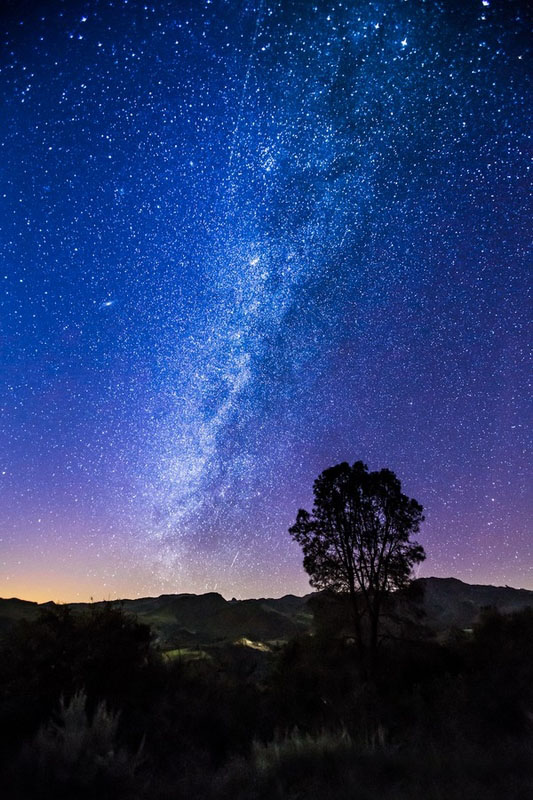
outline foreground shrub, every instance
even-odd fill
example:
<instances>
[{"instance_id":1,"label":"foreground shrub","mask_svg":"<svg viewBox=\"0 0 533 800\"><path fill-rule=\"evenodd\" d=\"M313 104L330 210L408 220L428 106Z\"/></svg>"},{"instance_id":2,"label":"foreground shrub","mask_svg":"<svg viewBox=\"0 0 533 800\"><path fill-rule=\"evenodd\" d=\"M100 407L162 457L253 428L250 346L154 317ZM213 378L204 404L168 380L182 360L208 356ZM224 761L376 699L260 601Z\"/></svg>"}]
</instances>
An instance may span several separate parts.
<instances>
[{"instance_id":1,"label":"foreground shrub","mask_svg":"<svg viewBox=\"0 0 533 800\"><path fill-rule=\"evenodd\" d=\"M101 700L105 700L114 708L140 707L145 702L151 688L157 684L160 658L152 644L153 638L150 628L124 612L120 607L106 603L92 606L85 613L76 613L66 606L46 608L36 620L23 620L13 628L0 644L0 759L17 751L22 743L32 737L57 707L62 696L69 697L82 690L87 693L90 710ZM136 745L142 736L140 732Z\"/></svg>"},{"instance_id":2,"label":"foreground shrub","mask_svg":"<svg viewBox=\"0 0 533 800\"><path fill-rule=\"evenodd\" d=\"M83 692L79 692L68 702L62 700L56 720L52 720L41 728L32 743L24 748L20 757L14 783L14 797L33 797L37 800L48 798L112 798L123 797L134 798L134 776L140 762L140 751L134 756L118 745L117 738L119 715L109 711L104 702L98 704L91 719L87 712L87 698Z\"/></svg>"},{"instance_id":3,"label":"foreground shrub","mask_svg":"<svg viewBox=\"0 0 533 800\"><path fill-rule=\"evenodd\" d=\"M505 740L488 750L471 742L449 742L448 746L429 741L424 746L392 747L375 742L366 746L343 731L339 733L325 732L315 736L295 733L288 737L265 745L255 744L249 760L235 760L214 784L211 798L215 800L368 800L458 800L521 800L533 796L532 741Z\"/></svg>"},{"instance_id":4,"label":"foreground shrub","mask_svg":"<svg viewBox=\"0 0 533 800\"><path fill-rule=\"evenodd\" d=\"M235 761L221 778L215 791L216 800L297 800L305 798L330 798L336 800L368 800L381 796L375 792L398 784L403 772L388 753L376 746L369 750L364 750L343 730L339 732L324 731L316 735L305 734L295 731L290 736L265 744L255 743L250 759L246 761ZM369 772L372 776L369 787Z\"/></svg>"}]
</instances>

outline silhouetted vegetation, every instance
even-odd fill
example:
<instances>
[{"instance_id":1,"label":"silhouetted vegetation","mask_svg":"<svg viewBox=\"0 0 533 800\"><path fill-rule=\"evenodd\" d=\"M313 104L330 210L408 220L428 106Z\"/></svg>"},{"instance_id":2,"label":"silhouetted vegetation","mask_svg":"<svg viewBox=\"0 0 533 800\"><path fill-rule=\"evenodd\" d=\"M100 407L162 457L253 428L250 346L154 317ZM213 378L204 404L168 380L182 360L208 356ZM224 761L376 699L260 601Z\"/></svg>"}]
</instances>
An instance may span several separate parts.
<instances>
[{"instance_id":1,"label":"silhouetted vegetation","mask_svg":"<svg viewBox=\"0 0 533 800\"><path fill-rule=\"evenodd\" d=\"M341 625L329 627L325 620L342 616L342 597L325 595L314 598L315 629L278 646L247 642L213 644L202 651L179 650L167 656L160 651L149 628L117 607L105 603L80 613L65 607L46 608L37 619L15 623L0 641L0 709L2 793L9 800L79 798L127 798L131 800L300 800L306 798L412 800L451 798L525 798L532 795L533 610L504 615L488 608L472 631L452 630L434 637L410 609L420 598L398 598L393 616L409 615L408 636L400 624L381 642L381 656L371 682L359 668L360 651Z\"/></svg>"},{"instance_id":2,"label":"silhouetted vegetation","mask_svg":"<svg viewBox=\"0 0 533 800\"><path fill-rule=\"evenodd\" d=\"M345 462L324 470L314 482L314 505L311 513L300 508L295 524L288 531L302 548L304 554L303 565L310 577L311 585L319 589L329 589L345 593L350 602L356 643L361 653L368 648L370 658L370 668L374 668L377 655L381 622L387 597L391 591L404 588L409 584L414 566L425 559L424 549L409 537L417 533L423 518L421 505L401 492L401 484L395 474L388 469L372 472L359 460L351 466Z\"/></svg>"}]
</instances>

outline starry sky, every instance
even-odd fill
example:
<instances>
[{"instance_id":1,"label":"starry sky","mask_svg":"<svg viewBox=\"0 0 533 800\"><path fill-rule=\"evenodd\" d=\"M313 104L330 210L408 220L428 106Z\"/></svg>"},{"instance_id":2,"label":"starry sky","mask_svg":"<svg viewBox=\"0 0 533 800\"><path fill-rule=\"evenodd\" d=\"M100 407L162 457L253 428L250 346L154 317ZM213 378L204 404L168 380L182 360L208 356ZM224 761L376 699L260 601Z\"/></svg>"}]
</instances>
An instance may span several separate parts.
<instances>
[{"instance_id":1,"label":"starry sky","mask_svg":"<svg viewBox=\"0 0 533 800\"><path fill-rule=\"evenodd\" d=\"M313 479L325 468L344 460L394 469L406 492L424 505L426 518L420 538L429 556L420 573L533 588L533 540L530 529L528 401L528 267L531 262L529 30L525 4L514 0L213 0L78 0L33 2L3 2L0 23L0 238L0 595L43 601L217 591L228 597L272 596L310 591L299 549L286 532L300 506L310 507Z\"/></svg>"}]
</instances>

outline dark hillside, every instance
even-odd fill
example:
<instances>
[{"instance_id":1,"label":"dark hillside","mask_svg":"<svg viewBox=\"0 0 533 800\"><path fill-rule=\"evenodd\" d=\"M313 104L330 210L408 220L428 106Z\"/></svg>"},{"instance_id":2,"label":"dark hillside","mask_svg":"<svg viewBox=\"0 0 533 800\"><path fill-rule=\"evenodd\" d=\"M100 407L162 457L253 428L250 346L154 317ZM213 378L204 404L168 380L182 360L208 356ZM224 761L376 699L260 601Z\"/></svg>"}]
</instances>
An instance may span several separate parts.
<instances>
[{"instance_id":1,"label":"dark hillside","mask_svg":"<svg viewBox=\"0 0 533 800\"><path fill-rule=\"evenodd\" d=\"M256 641L285 641L310 629L313 621L313 615L308 601L315 593L300 597L289 595L275 599L225 600L219 593L207 593L202 595L186 594L167 594L154 598L150 597L117 601L125 611L151 626L163 647L203 645L233 641L244 638ZM424 622L430 630L440 633L451 628L470 628L478 621L482 610L491 607L503 613L509 613L533 606L533 591L503 587L471 585L454 578L421 578L413 582L413 588L423 589L422 608L424 612ZM9 630L17 619L34 619L43 607L54 607L53 603L39 604L12 598L0 600L0 633ZM67 604L74 611L82 612L89 609L90 603ZM104 603L95 603L96 608Z\"/></svg>"},{"instance_id":2,"label":"dark hillside","mask_svg":"<svg viewBox=\"0 0 533 800\"><path fill-rule=\"evenodd\" d=\"M508 587L497 587L489 585L471 585L454 578L432 578L419 578L413 585L420 586L424 593L424 608L426 615L426 623L433 631L443 631L452 627L469 628L478 621L482 610L491 607L505 614L533 606L533 591Z\"/></svg>"}]
</instances>

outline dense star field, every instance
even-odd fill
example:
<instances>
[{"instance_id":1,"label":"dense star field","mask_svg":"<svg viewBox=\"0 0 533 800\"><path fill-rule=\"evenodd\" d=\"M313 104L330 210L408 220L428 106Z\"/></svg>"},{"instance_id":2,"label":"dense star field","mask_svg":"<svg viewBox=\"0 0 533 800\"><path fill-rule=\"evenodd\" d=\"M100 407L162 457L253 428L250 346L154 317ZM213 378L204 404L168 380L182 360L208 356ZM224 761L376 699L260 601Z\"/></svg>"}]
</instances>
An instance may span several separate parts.
<instances>
[{"instance_id":1,"label":"dense star field","mask_svg":"<svg viewBox=\"0 0 533 800\"><path fill-rule=\"evenodd\" d=\"M308 591L299 549L286 532L300 506L309 506L313 479L332 463L362 459L372 469L390 467L401 477L404 490L424 505L426 520L420 539L429 554L422 573L533 588L533 545L528 526L527 266L530 240L527 21L525 4L511 0L336 2L297 0L21 2L2 4L0 85L1 261L0 596L66 600L210 590L241 597Z\"/></svg>"}]
</instances>

